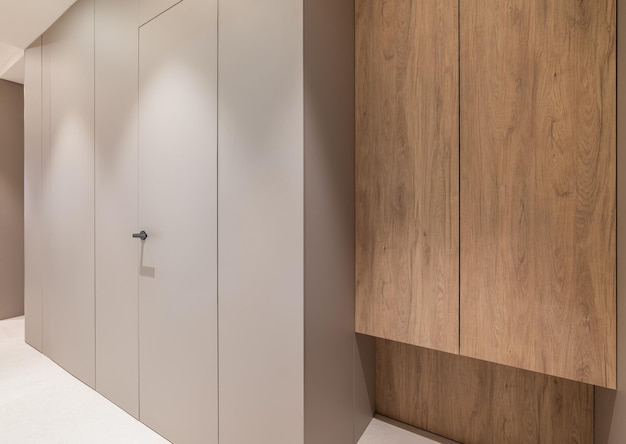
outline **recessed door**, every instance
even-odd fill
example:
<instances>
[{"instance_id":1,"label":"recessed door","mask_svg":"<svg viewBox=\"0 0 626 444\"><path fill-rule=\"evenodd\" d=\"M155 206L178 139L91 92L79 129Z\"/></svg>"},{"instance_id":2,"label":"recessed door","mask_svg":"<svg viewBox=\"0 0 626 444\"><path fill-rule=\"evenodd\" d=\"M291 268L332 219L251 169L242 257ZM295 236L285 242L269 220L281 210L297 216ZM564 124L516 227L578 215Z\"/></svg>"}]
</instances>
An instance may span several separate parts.
<instances>
[{"instance_id":1,"label":"recessed door","mask_svg":"<svg viewBox=\"0 0 626 444\"><path fill-rule=\"evenodd\" d=\"M139 288L139 328L140 420L175 443L217 443L217 106L217 6L214 0L185 0L139 29L139 226L137 231L146 231L147 239L136 239L141 244Z\"/></svg>"},{"instance_id":2,"label":"recessed door","mask_svg":"<svg viewBox=\"0 0 626 444\"><path fill-rule=\"evenodd\" d=\"M96 284L95 288L96 338L96 390L135 417L139 416L138 377L138 262L139 244L128 235L137 226L137 176L138 172L137 123L137 75L138 69L137 12L138 0L95 0L95 7L95 114L95 244Z\"/></svg>"}]
</instances>

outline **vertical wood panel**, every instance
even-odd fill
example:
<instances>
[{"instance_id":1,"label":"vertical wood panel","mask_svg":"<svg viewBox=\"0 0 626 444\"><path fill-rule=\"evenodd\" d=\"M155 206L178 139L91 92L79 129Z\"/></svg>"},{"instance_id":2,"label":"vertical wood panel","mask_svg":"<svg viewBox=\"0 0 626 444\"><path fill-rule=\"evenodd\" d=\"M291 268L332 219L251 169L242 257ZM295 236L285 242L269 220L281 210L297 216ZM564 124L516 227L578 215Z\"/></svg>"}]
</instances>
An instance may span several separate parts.
<instances>
[{"instance_id":1,"label":"vertical wood panel","mask_svg":"<svg viewBox=\"0 0 626 444\"><path fill-rule=\"evenodd\" d=\"M593 444L594 388L589 385L513 368L388 341L377 340L377 413L466 444L496 443L501 444L569 443Z\"/></svg>"},{"instance_id":2,"label":"vertical wood panel","mask_svg":"<svg viewBox=\"0 0 626 444\"><path fill-rule=\"evenodd\" d=\"M137 144L138 48L138 0L96 0L95 5L95 94L95 154L96 232L96 390L137 418L139 414L138 385L138 298L139 246L136 239L131 238L132 233L137 231L137 188L138 148Z\"/></svg>"},{"instance_id":3,"label":"vertical wood panel","mask_svg":"<svg viewBox=\"0 0 626 444\"><path fill-rule=\"evenodd\" d=\"M450 352L458 353L458 1L422 0L357 0L356 18L357 120L356 164L357 214L356 237L356 330L362 333Z\"/></svg>"},{"instance_id":4,"label":"vertical wood panel","mask_svg":"<svg viewBox=\"0 0 626 444\"><path fill-rule=\"evenodd\" d=\"M43 223L42 148L42 58L41 37L25 51L24 124L24 227L25 231L24 246L25 264L24 295L25 321L25 337L28 344L41 351L43 343L42 334L42 296L43 250Z\"/></svg>"},{"instance_id":5,"label":"vertical wood panel","mask_svg":"<svg viewBox=\"0 0 626 444\"><path fill-rule=\"evenodd\" d=\"M626 116L626 0L617 0L617 52L617 169L619 173L617 179L617 311L617 317L619 321L617 325L617 370L618 390L596 388L595 418L596 444L620 444L626 441L626 382L626 248L626 173Z\"/></svg>"},{"instance_id":6,"label":"vertical wood panel","mask_svg":"<svg viewBox=\"0 0 626 444\"><path fill-rule=\"evenodd\" d=\"M44 253L43 346L44 353L85 383L93 387L95 383L94 248L94 0L79 0L44 35L44 120L44 173L45 249Z\"/></svg>"},{"instance_id":7,"label":"vertical wood panel","mask_svg":"<svg viewBox=\"0 0 626 444\"><path fill-rule=\"evenodd\" d=\"M615 153L615 36L615 0L550 1L530 0L467 0L461 3L461 354L602 386L615 387L616 336L615 313Z\"/></svg>"}]
</instances>

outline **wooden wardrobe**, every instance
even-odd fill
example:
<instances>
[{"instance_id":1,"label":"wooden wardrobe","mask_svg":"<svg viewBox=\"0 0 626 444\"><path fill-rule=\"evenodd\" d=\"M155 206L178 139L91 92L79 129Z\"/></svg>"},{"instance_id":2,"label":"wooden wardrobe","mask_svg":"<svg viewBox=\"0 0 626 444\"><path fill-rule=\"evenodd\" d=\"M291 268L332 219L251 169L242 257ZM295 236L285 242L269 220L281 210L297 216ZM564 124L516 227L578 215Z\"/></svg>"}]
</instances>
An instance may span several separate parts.
<instances>
[{"instance_id":1,"label":"wooden wardrobe","mask_svg":"<svg viewBox=\"0 0 626 444\"><path fill-rule=\"evenodd\" d=\"M542 422L525 416L530 411L507 403L516 396L529 397L546 412L559 408L549 398L559 396L576 406L577 427L562 424L563 434L577 429L582 443L593 437L593 385L616 388L616 0L551 1L531 0L356 0L357 155L356 332L379 337L378 408L396 416L411 410L402 420L426 428L414 406L427 401L423 384L439 385L439 391L465 387L476 401L486 389L491 410L520 409L508 422L530 421L528 437L541 436ZM525 442L509 440L495 431L480 438L449 432L446 436L466 442ZM432 361L455 359L453 373L437 371ZM437 398L456 412L459 394ZM400 390L393 380L411 381L415 384ZM448 357L422 348L459 355ZM559 426L552 426L558 438Z\"/></svg>"}]
</instances>

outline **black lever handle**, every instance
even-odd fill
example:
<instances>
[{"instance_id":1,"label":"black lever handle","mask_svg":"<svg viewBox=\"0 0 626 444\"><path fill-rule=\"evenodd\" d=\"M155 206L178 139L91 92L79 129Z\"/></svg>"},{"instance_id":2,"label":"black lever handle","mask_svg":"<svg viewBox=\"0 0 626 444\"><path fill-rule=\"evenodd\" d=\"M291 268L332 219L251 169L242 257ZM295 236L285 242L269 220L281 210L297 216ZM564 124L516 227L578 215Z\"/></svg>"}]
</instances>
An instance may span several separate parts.
<instances>
[{"instance_id":1,"label":"black lever handle","mask_svg":"<svg viewBox=\"0 0 626 444\"><path fill-rule=\"evenodd\" d=\"M141 241L145 241L148 237L148 234L144 231L139 232L141 233L135 233L131 236L134 238L137 238L143 240Z\"/></svg>"}]
</instances>

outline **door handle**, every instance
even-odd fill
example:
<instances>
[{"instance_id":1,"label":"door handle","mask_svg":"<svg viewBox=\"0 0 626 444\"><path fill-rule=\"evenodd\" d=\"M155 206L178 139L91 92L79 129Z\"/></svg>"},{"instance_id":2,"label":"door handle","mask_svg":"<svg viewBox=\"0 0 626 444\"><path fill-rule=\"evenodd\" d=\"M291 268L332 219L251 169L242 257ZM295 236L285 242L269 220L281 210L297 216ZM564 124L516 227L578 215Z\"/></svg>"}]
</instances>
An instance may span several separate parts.
<instances>
[{"instance_id":1,"label":"door handle","mask_svg":"<svg viewBox=\"0 0 626 444\"><path fill-rule=\"evenodd\" d=\"M139 232L141 233L135 233L131 236L134 238L140 239L143 241L144 241L148 238L148 234L144 231Z\"/></svg>"}]
</instances>

